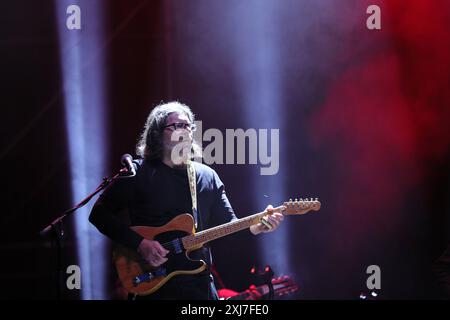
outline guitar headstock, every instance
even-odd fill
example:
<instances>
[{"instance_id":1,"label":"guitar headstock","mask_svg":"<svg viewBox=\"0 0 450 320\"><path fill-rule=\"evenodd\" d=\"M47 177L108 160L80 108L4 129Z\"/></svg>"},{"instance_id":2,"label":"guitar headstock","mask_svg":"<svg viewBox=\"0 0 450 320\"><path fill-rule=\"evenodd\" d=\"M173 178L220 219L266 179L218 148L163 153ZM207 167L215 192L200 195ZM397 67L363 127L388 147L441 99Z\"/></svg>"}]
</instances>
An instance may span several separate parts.
<instances>
[{"instance_id":1,"label":"guitar headstock","mask_svg":"<svg viewBox=\"0 0 450 320\"><path fill-rule=\"evenodd\" d=\"M314 211L318 211L321 207L321 203L319 202L318 198L313 199L313 198L308 199L308 198L303 199L302 198L293 200L291 198L288 202L284 202L283 205L286 208L282 211L284 215L295 215L304 214L312 210Z\"/></svg>"}]
</instances>

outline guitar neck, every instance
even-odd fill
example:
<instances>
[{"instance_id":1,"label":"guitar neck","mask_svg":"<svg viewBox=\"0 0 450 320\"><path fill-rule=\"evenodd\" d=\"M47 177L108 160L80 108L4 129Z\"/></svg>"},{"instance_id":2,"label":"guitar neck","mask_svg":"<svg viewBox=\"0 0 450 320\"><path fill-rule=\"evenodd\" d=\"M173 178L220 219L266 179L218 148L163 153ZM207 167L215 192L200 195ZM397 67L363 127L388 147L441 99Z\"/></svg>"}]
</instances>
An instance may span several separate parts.
<instances>
[{"instance_id":1,"label":"guitar neck","mask_svg":"<svg viewBox=\"0 0 450 320\"><path fill-rule=\"evenodd\" d=\"M267 210L250 216L232 221L228 223L211 228L182 238L182 242L185 249L197 248L208 242L228 235L242 230L259 223L264 216L268 214ZM320 202L317 200L300 199L300 201L295 200L295 201L284 202L280 207L273 208L273 212L279 212L285 215L294 215L304 214L312 210L316 211L320 209Z\"/></svg>"},{"instance_id":2,"label":"guitar neck","mask_svg":"<svg viewBox=\"0 0 450 320\"><path fill-rule=\"evenodd\" d=\"M206 243L237 232L245 229L260 222L260 221L264 216L267 212L262 212L247 217L235 220L225 224L221 225L187 236L182 239L183 244L186 249L197 247Z\"/></svg>"}]
</instances>

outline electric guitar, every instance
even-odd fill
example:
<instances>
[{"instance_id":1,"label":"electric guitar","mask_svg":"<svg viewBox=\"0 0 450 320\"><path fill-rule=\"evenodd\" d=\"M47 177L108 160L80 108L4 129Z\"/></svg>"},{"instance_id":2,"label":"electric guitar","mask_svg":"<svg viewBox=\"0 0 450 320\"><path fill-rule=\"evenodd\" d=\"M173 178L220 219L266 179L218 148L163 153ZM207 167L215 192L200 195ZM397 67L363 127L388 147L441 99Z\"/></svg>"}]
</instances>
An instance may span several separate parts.
<instances>
[{"instance_id":1,"label":"electric guitar","mask_svg":"<svg viewBox=\"0 0 450 320\"><path fill-rule=\"evenodd\" d=\"M253 285L248 289L235 295L225 299L227 300L256 300L265 299L270 293L270 289L268 284L263 284L265 285L255 286ZM293 293L299 290L298 285L288 276L284 276L272 279L273 295L275 297L280 297L288 294ZM220 289L219 294L220 296Z\"/></svg>"},{"instance_id":2,"label":"electric guitar","mask_svg":"<svg viewBox=\"0 0 450 320\"><path fill-rule=\"evenodd\" d=\"M123 287L130 293L140 295L148 295L159 289L171 278L182 274L197 274L208 268L204 260L194 260L189 257L191 252L202 247L205 243L245 229L261 222L265 223L264 217L270 214L266 210L237 220L195 233L194 222L191 214L182 214L177 216L164 226L159 227L137 226L130 227L146 239L158 241L169 252L165 258L169 259L163 264L157 267L150 266L138 253L123 246L116 245L113 251L113 258L118 275ZM274 212L280 212L284 215L299 215L304 214L312 210L317 212L322 204L316 199L303 199L285 202L281 206L274 208Z\"/></svg>"}]
</instances>

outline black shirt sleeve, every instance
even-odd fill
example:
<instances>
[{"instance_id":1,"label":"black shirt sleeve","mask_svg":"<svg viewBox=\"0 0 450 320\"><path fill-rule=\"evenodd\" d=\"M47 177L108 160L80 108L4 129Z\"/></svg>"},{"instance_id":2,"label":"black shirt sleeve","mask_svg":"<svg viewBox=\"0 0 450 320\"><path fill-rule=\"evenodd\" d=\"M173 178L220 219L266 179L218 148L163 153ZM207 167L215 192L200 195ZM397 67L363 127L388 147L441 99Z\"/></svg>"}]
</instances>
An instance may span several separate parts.
<instances>
[{"instance_id":1,"label":"black shirt sleeve","mask_svg":"<svg viewBox=\"0 0 450 320\"><path fill-rule=\"evenodd\" d=\"M136 250L143 238L143 237L131 229L129 227L125 221L119 217L119 213L126 208L133 195L133 184L135 180L135 177L131 178L120 178L114 181L100 196L94 205L89 217L89 221L102 233L114 241L129 248Z\"/></svg>"},{"instance_id":2,"label":"black shirt sleeve","mask_svg":"<svg viewBox=\"0 0 450 320\"><path fill-rule=\"evenodd\" d=\"M225 187L216 172L214 172L213 177L213 182L214 196L213 207L211 211L212 219L211 219L214 226L226 223L238 219L235 215L231 205L228 199L225 191Z\"/></svg>"}]
</instances>

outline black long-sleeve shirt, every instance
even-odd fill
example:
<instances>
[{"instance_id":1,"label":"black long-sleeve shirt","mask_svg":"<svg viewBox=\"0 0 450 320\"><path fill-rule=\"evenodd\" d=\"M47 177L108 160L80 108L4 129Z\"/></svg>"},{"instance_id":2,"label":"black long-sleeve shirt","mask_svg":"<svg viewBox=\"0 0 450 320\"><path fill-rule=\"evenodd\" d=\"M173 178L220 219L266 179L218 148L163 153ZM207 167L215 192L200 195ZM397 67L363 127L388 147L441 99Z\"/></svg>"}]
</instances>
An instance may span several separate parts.
<instances>
[{"instance_id":1,"label":"black long-sleeve shirt","mask_svg":"<svg viewBox=\"0 0 450 320\"><path fill-rule=\"evenodd\" d=\"M119 212L124 209L128 209L129 218L131 226L141 225L146 226L161 226L167 223L176 216L183 213L192 213L192 204L187 173L186 169L171 168L160 161L153 163L141 159L138 163L138 169L135 177L118 179L107 189L103 192L95 204L91 213L89 219L101 232L116 242L132 249L136 250L142 240L142 236L130 229L119 216ZM196 170L198 217L198 231L231 221L236 218L224 190L224 185L214 170L207 166L193 161Z\"/></svg>"}]
</instances>

